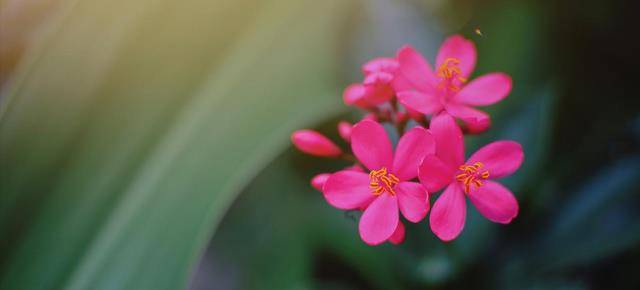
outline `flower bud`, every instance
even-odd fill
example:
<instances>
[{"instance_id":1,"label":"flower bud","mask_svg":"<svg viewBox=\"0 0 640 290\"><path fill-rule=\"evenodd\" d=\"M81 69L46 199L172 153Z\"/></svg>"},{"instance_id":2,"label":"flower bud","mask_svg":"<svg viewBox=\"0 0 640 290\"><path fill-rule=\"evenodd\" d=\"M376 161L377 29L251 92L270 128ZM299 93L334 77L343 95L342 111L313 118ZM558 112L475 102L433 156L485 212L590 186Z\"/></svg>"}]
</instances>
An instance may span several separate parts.
<instances>
[{"instance_id":1,"label":"flower bud","mask_svg":"<svg viewBox=\"0 0 640 290\"><path fill-rule=\"evenodd\" d=\"M467 122L466 125L466 129L467 133L472 134L477 134L482 132L486 130L490 127L492 121L488 118L484 118L482 119L475 119L474 122Z\"/></svg>"},{"instance_id":2,"label":"flower bud","mask_svg":"<svg viewBox=\"0 0 640 290\"><path fill-rule=\"evenodd\" d=\"M351 123L344 121L342 121L338 123L338 131L340 135L346 142L350 142L351 132L352 128L352 124L349 124Z\"/></svg>"},{"instance_id":3,"label":"flower bud","mask_svg":"<svg viewBox=\"0 0 640 290\"><path fill-rule=\"evenodd\" d=\"M369 108L375 106L382 104L389 101L393 99L395 95L395 91L393 89L390 84L393 80L393 75L386 73L376 73L368 75L363 81L364 89L363 99L369 104Z\"/></svg>"},{"instance_id":4,"label":"flower bud","mask_svg":"<svg viewBox=\"0 0 640 290\"><path fill-rule=\"evenodd\" d=\"M380 72L384 72L391 73L395 72L398 68L399 64L397 60L393 58L379 57L381 58L376 58L369 61L362 66L362 72L366 75L373 73Z\"/></svg>"},{"instance_id":5,"label":"flower bud","mask_svg":"<svg viewBox=\"0 0 640 290\"><path fill-rule=\"evenodd\" d=\"M324 185L326 181L331 175L332 174L326 173L322 173L315 176L311 179L311 184L313 187L319 191L322 191Z\"/></svg>"},{"instance_id":6,"label":"flower bud","mask_svg":"<svg viewBox=\"0 0 640 290\"><path fill-rule=\"evenodd\" d=\"M299 130L294 132L291 136L291 140L294 145L301 151L308 154L317 156L330 157L336 157L342 154L342 150L330 140L326 137L318 132L311 130Z\"/></svg>"},{"instance_id":7,"label":"flower bud","mask_svg":"<svg viewBox=\"0 0 640 290\"><path fill-rule=\"evenodd\" d=\"M374 113L369 113L365 115L362 119L363 120L367 120L378 121L377 118L376 114Z\"/></svg>"},{"instance_id":8,"label":"flower bud","mask_svg":"<svg viewBox=\"0 0 640 290\"><path fill-rule=\"evenodd\" d=\"M419 122L424 121L425 117L424 114L409 108L406 108L407 113L410 118L414 120Z\"/></svg>"},{"instance_id":9,"label":"flower bud","mask_svg":"<svg viewBox=\"0 0 640 290\"><path fill-rule=\"evenodd\" d=\"M387 85L391 83L394 77L392 74L383 72L377 72L366 76L363 81L363 84L366 85L372 86L379 85Z\"/></svg>"},{"instance_id":10,"label":"flower bud","mask_svg":"<svg viewBox=\"0 0 640 290\"><path fill-rule=\"evenodd\" d=\"M396 113L396 121L399 122L406 122L409 118L409 117L408 113L400 111Z\"/></svg>"},{"instance_id":11,"label":"flower bud","mask_svg":"<svg viewBox=\"0 0 640 290\"><path fill-rule=\"evenodd\" d=\"M346 105L351 105L359 107L365 109L372 107L366 99L366 90L363 84L352 84L345 89L343 93L343 100Z\"/></svg>"}]
</instances>

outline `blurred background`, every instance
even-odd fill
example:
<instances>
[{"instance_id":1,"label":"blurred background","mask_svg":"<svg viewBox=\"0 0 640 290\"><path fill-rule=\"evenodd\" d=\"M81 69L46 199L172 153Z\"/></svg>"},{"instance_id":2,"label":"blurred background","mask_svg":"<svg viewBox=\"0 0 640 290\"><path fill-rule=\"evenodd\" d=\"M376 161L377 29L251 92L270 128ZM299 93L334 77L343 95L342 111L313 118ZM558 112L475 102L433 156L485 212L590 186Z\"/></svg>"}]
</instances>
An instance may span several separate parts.
<instances>
[{"instance_id":1,"label":"blurred background","mask_svg":"<svg viewBox=\"0 0 640 290\"><path fill-rule=\"evenodd\" d=\"M383 0L360 1L258 0L1 0L0 17L0 289L195 289L586 289L640 289L640 98L634 86L638 61L637 1ZM346 84L361 81L360 64L376 56L392 56L401 45L409 42L432 61L443 38L457 32L475 41L479 54L476 76L491 71L505 71L514 78L514 90L503 102L488 108L495 124L488 132L466 139L468 152L485 143L504 137L522 142L526 156L523 168L505 181L520 201L520 214L508 227L491 223L470 206L467 224L459 239L443 244L429 231L427 222L408 225L404 244L368 247L357 236L357 214L335 210L308 184L312 175L341 168L349 164L306 156L290 147L289 134L297 128L315 128L339 141L335 126L338 120L356 121L362 113L342 105L341 94Z\"/></svg>"}]
</instances>

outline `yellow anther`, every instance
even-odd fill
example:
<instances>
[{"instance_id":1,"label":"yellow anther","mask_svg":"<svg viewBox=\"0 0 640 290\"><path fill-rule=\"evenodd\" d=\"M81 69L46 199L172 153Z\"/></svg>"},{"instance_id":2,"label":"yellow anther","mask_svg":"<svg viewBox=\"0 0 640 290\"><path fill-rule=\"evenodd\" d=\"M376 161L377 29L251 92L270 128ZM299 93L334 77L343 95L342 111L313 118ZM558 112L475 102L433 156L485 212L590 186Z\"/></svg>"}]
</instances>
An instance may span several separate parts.
<instances>
[{"instance_id":1,"label":"yellow anther","mask_svg":"<svg viewBox=\"0 0 640 290\"><path fill-rule=\"evenodd\" d=\"M484 166L481 162L477 162L472 165L461 165L459 168L462 172L456 176L456 180L460 182L464 185L464 192L469 193L473 184L477 188L481 187L483 184L482 180L488 179L490 175L488 170L480 171Z\"/></svg>"},{"instance_id":2,"label":"yellow anther","mask_svg":"<svg viewBox=\"0 0 640 290\"><path fill-rule=\"evenodd\" d=\"M393 189L395 185L399 183L399 179L394 175L388 172L386 168L383 167L378 170L372 170L369 175L370 179L370 186L373 195L380 195L386 191L387 192L392 195L395 195L395 191Z\"/></svg>"},{"instance_id":3,"label":"yellow anther","mask_svg":"<svg viewBox=\"0 0 640 290\"><path fill-rule=\"evenodd\" d=\"M458 58L447 58L440 66L437 70L437 76L443 79L442 80L439 85L440 88L445 88L454 91L459 91L460 87L454 81L456 80L462 83L467 82L467 79L461 76L462 72L459 66L460 62Z\"/></svg>"}]
</instances>

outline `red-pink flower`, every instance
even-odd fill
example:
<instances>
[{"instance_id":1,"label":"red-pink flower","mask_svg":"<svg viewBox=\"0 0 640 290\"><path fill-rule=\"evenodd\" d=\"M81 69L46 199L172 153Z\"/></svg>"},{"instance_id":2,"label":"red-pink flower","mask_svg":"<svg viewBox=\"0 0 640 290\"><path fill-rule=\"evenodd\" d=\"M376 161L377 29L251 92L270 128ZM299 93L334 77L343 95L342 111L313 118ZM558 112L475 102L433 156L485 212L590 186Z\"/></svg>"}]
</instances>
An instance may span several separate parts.
<instances>
[{"instance_id":1,"label":"red-pink flower","mask_svg":"<svg viewBox=\"0 0 640 290\"><path fill-rule=\"evenodd\" d=\"M510 175L519 168L524 158L521 145L513 141L499 141L491 143L479 149L464 163L464 148L462 132L451 116L447 114L441 114L431 119L430 130L436 142L436 154L426 155L419 168L419 178L424 187L430 192L435 192L446 186L447 187L434 204L430 217L430 225L432 230L441 240L448 241L455 239L464 227L466 215L466 194L481 214L491 221L504 224L510 223L518 214L518 204L512 193L501 184L491 179L497 179Z\"/></svg>"},{"instance_id":2,"label":"red-pink flower","mask_svg":"<svg viewBox=\"0 0 640 290\"><path fill-rule=\"evenodd\" d=\"M394 237L393 241L398 241L401 232L398 210L411 222L417 222L425 217L429 209L428 194L421 184L409 181L417 176L419 164L425 155L435 153L435 144L431 135L426 129L419 127L412 128L400 138L394 155L392 145L383 127L375 121L362 120L352 128L351 145L353 152L357 158L370 172L366 173L345 170L336 172L329 177L323 187L323 192L327 201L334 207L347 210L360 208L366 206L359 223L360 236L367 244L376 245Z\"/></svg>"},{"instance_id":3,"label":"red-pink flower","mask_svg":"<svg viewBox=\"0 0 640 290\"><path fill-rule=\"evenodd\" d=\"M471 132L479 132L488 128L490 124L490 118L488 114L472 107L490 105L504 99L512 89L512 79L504 73L489 73L468 82L476 63L476 49L474 43L458 35L454 35L445 40L438 53L436 60L436 67L435 72L429 63L423 56L410 46L405 46L398 51L397 58L399 66L394 84L394 88L398 91L397 98L405 107L427 114L436 114L444 110L453 116L462 120Z\"/></svg>"},{"instance_id":4,"label":"red-pink flower","mask_svg":"<svg viewBox=\"0 0 640 290\"><path fill-rule=\"evenodd\" d=\"M343 100L348 105L355 105L362 108L369 108L383 103L390 100L396 95L392 85L396 71L398 67L398 62L392 58L376 58L366 63L362 68L365 77L362 83L353 84L346 88L343 94Z\"/></svg>"}]
</instances>

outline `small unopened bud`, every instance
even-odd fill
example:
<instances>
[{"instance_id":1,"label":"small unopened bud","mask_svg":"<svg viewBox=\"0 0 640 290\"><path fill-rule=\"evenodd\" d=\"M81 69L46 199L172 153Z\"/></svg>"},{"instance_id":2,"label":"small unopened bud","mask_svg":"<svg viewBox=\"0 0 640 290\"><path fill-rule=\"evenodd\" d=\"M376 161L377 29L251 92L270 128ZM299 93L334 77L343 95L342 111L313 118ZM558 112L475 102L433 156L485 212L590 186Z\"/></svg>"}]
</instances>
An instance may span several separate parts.
<instances>
[{"instance_id":1,"label":"small unopened bud","mask_svg":"<svg viewBox=\"0 0 640 290\"><path fill-rule=\"evenodd\" d=\"M482 132L486 130L490 127L491 123L490 119L489 118L486 118L482 119L474 120L477 122L467 122L465 128L465 132L471 134L477 134Z\"/></svg>"},{"instance_id":2,"label":"small unopened bud","mask_svg":"<svg viewBox=\"0 0 640 290\"><path fill-rule=\"evenodd\" d=\"M405 112L397 112L396 115L396 121L399 122L405 122L409 119L409 115Z\"/></svg>"},{"instance_id":3,"label":"small unopened bud","mask_svg":"<svg viewBox=\"0 0 640 290\"><path fill-rule=\"evenodd\" d=\"M420 122L424 121L425 117L424 114L409 108L406 108L408 116L412 119L416 121Z\"/></svg>"},{"instance_id":4,"label":"small unopened bud","mask_svg":"<svg viewBox=\"0 0 640 290\"><path fill-rule=\"evenodd\" d=\"M319 191L322 191L324 185L327 180L331 175L332 174L326 173L322 173L315 176L311 179L311 185L316 189Z\"/></svg>"},{"instance_id":5,"label":"small unopened bud","mask_svg":"<svg viewBox=\"0 0 640 290\"><path fill-rule=\"evenodd\" d=\"M376 114L374 113L369 113L365 115L362 119L363 120L367 120L378 121L377 118Z\"/></svg>"},{"instance_id":6,"label":"small unopened bud","mask_svg":"<svg viewBox=\"0 0 640 290\"><path fill-rule=\"evenodd\" d=\"M376 58L369 61L362 66L362 72L366 75L373 73L380 72L395 72L399 66L399 64L397 60L393 58L389 58L379 57L381 58Z\"/></svg>"},{"instance_id":7,"label":"small unopened bud","mask_svg":"<svg viewBox=\"0 0 640 290\"><path fill-rule=\"evenodd\" d=\"M368 75L367 75L363 81L364 86L365 85L382 85L391 83L393 79L393 74L382 72L376 72Z\"/></svg>"},{"instance_id":8,"label":"small unopened bud","mask_svg":"<svg viewBox=\"0 0 640 290\"><path fill-rule=\"evenodd\" d=\"M345 89L343 93L343 100L346 105L351 105L366 109L372 106L365 98L366 90L363 84L352 84Z\"/></svg>"},{"instance_id":9,"label":"small unopened bud","mask_svg":"<svg viewBox=\"0 0 640 290\"><path fill-rule=\"evenodd\" d=\"M317 156L330 157L336 157L341 155L342 151L339 147L326 137L318 132L311 130L299 130L294 132L291 136L291 140L296 147L301 151L308 154Z\"/></svg>"},{"instance_id":10,"label":"small unopened bud","mask_svg":"<svg viewBox=\"0 0 640 290\"><path fill-rule=\"evenodd\" d=\"M338 123L338 130L339 134L346 142L350 142L351 133L352 127L353 125L348 122L344 121L342 121Z\"/></svg>"}]
</instances>

